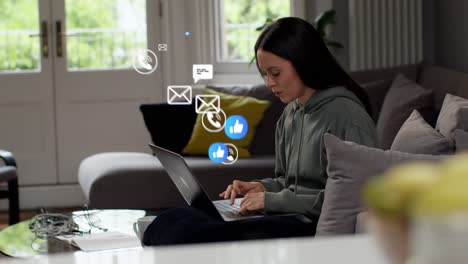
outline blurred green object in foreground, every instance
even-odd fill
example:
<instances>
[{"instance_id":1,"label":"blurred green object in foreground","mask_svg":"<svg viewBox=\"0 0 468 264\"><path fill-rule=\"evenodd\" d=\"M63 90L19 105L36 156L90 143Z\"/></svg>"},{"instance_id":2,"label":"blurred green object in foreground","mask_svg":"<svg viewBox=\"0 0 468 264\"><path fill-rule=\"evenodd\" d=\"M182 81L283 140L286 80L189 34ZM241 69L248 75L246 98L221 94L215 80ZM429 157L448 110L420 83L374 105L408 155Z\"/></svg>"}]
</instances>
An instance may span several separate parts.
<instances>
[{"instance_id":1,"label":"blurred green object in foreground","mask_svg":"<svg viewBox=\"0 0 468 264\"><path fill-rule=\"evenodd\" d=\"M454 214L466 214L468 217L468 154L463 154L459 155L456 155L443 162L440 167L440 180L436 187L426 191L415 197L412 210L412 213L417 216L440 216Z\"/></svg>"},{"instance_id":2,"label":"blurred green object in foreground","mask_svg":"<svg viewBox=\"0 0 468 264\"><path fill-rule=\"evenodd\" d=\"M428 190L435 188L440 180L440 176L439 167L433 163L425 162L416 162L414 163L409 163L397 166L389 170L382 175L377 177L372 180L365 186L363 194L364 202L376 212L389 216L406 216L411 209L412 203L415 197Z\"/></svg>"}]
</instances>

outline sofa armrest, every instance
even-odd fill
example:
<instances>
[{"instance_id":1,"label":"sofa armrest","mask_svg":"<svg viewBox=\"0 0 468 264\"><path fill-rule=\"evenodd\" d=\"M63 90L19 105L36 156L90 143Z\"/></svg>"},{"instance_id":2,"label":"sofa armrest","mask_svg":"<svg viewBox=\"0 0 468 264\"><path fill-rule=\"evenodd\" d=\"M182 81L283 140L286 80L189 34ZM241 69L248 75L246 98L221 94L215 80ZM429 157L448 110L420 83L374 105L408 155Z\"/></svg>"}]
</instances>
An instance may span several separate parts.
<instances>
[{"instance_id":1,"label":"sofa armrest","mask_svg":"<svg viewBox=\"0 0 468 264\"><path fill-rule=\"evenodd\" d=\"M1 158L4 162L6 166L12 166L17 167L16 161L12 153L8 151L2 150L0 150L0 160Z\"/></svg>"},{"instance_id":2,"label":"sofa armrest","mask_svg":"<svg viewBox=\"0 0 468 264\"><path fill-rule=\"evenodd\" d=\"M180 154L185 146L186 146L191 136L197 115L195 111L194 104L190 105L170 105L166 103L161 103L157 104L144 104L140 106L140 110L142 113L145 124L151 136L152 142L156 145L169 150Z\"/></svg>"}]
</instances>

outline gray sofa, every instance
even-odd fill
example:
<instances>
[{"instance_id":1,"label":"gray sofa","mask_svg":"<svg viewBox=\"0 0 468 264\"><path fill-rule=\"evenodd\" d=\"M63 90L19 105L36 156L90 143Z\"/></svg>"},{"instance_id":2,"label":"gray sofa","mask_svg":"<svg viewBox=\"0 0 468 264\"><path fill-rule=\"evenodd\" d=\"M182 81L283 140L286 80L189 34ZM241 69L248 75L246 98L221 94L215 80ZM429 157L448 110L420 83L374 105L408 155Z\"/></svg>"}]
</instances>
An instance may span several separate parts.
<instances>
[{"instance_id":1,"label":"gray sofa","mask_svg":"<svg viewBox=\"0 0 468 264\"><path fill-rule=\"evenodd\" d=\"M89 157L82 161L78 174L79 183L91 207L96 208L132 208L155 209L185 205L185 202L157 160L152 155L143 153L101 153ZM214 87L216 89L237 94L248 95L273 102L259 126L250 150L253 154L252 158L239 160L233 165L228 166L216 164L204 157L185 157L188 164L206 190L213 199L230 183L235 179L250 180L274 176L274 126L284 105L279 104L264 85L254 87L237 87L233 89L224 87ZM439 113L445 94L449 93L463 97L468 98L468 75L439 67L421 64L381 70L376 70L351 73L353 78L362 85L369 95L374 112L373 119L377 122L379 113L386 94L396 74L401 73L428 89L434 90L433 100L434 112ZM188 141L186 132L183 139L174 131L173 139L180 148ZM153 130L149 132L154 143L167 144L167 134L162 139L158 139Z\"/></svg>"}]
</instances>

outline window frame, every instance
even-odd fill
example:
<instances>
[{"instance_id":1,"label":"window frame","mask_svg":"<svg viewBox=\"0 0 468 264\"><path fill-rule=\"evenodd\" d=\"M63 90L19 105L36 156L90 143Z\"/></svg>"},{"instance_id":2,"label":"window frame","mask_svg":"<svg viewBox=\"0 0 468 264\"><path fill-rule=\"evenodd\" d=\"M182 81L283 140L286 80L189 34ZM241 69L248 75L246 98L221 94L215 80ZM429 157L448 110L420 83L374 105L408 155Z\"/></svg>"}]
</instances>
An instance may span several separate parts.
<instances>
[{"instance_id":1,"label":"window frame","mask_svg":"<svg viewBox=\"0 0 468 264\"><path fill-rule=\"evenodd\" d=\"M210 0L211 4L209 8L210 12L210 16L213 18L209 24L209 28L208 31L213 35L209 38L211 42L204 46L211 50L210 55L210 61L212 61L215 70L215 74L258 74L256 67L252 64L249 68L249 62L234 62L218 61L219 57L220 49L220 28L219 23L221 22L219 0ZM290 0L290 5L291 15L296 17L305 18L306 14L305 0Z\"/></svg>"}]
</instances>

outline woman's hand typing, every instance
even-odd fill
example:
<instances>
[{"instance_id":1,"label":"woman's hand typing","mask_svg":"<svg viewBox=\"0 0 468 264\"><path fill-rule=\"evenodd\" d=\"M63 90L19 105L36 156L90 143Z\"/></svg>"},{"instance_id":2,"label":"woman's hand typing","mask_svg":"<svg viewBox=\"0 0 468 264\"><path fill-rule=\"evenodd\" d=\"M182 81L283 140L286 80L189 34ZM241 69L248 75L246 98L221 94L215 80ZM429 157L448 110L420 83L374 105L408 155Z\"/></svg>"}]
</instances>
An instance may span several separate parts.
<instances>
[{"instance_id":1,"label":"woman's hand typing","mask_svg":"<svg viewBox=\"0 0 468 264\"><path fill-rule=\"evenodd\" d=\"M247 194L260 193L264 194L262 193L266 190L265 189L262 183L258 182L249 182L234 180L232 184L229 185L225 191L220 194L219 193L220 198L226 199L230 199L230 204L232 205L238 195L242 195L246 196ZM243 202L245 199L244 197Z\"/></svg>"},{"instance_id":2,"label":"woman's hand typing","mask_svg":"<svg viewBox=\"0 0 468 264\"><path fill-rule=\"evenodd\" d=\"M250 193L246 194L242 200L241 200L239 213L241 214L246 213L252 211L260 210L264 209L264 205L265 193L263 192L258 192L254 193Z\"/></svg>"}]
</instances>

